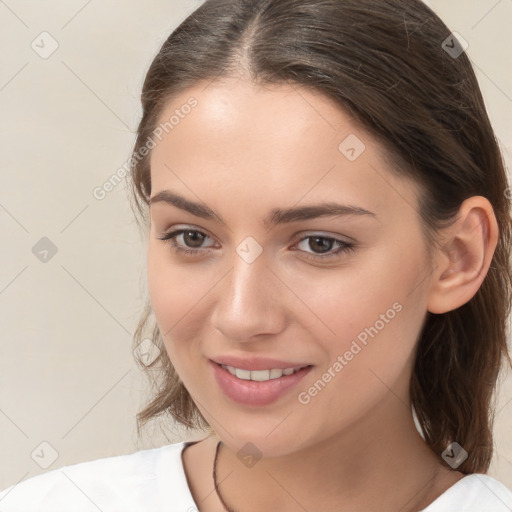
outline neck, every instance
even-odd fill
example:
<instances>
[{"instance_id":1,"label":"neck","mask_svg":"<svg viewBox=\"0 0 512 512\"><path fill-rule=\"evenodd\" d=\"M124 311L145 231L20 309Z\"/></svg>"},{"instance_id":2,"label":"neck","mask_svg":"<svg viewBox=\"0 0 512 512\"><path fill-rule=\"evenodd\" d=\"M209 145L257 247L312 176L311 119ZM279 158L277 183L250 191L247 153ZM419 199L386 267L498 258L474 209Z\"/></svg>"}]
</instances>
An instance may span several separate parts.
<instances>
[{"instance_id":1,"label":"neck","mask_svg":"<svg viewBox=\"0 0 512 512\"><path fill-rule=\"evenodd\" d=\"M365 511L369 510L415 512L423 509L446 489L439 487L438 482L450 472L430 450L416 430L411 412L403 403L390 393L390 399L381 403L373 412L372 417L363 418L341 433L324 439L320 442L283 456L262 458L250 468L244 465L237 456L237 451L222 443L218 455L216 472L219 495L231 512L242 512L277 509L283 512L292 512L318 509L319 497L324 511ZM384 422L384 414L393 421Z\"/></svg>"}]
</instances>

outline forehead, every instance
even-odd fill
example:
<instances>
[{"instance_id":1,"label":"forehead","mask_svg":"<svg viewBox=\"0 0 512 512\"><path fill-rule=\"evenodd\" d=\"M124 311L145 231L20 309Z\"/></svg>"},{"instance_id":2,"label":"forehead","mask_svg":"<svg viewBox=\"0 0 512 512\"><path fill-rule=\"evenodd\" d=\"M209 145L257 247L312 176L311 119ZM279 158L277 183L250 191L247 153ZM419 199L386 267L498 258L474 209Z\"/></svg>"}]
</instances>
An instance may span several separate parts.
<instances>
[{"instance_id":1,"label":"forehead","mask_svg":"<svg viewBox=\"0 0 512 512\"><path fill-rule=\"evenodd\" d=\"M189 195L193 192L227 198L246 206L257 197L261 203L286 204L302 201L343 200L374 211L389 208L416 207L415 188L412 183L391 173L383 155L383 148L343 109L328 97L316 91L286 84L261 86L242 80L198 84L175 96L165 107L159 121L163 129L160 140L152 151L151 160L152 194L167 188L180 190Z\"/></svg>"},{"instance_id":2,"label":"forehead","mask_svg":"<svg viewBox=\"0 0 512 512\"><path fill-rule=\"evenodd\" d=\"M254 84L248 81L240 79L201 84L184 91L170 100L163 110L159 122L162 125L174 116L175 125L162 136L172 135L177 142L181 133L184 137L189 135L187 128L193 129L198 136L193 142L197 146L201 146L203 142L227 142L226 138L236 133L236 139L230 141L234 152L245 144L256 150L261 149L261 144L265 145L264 153L268 155L277 148L281 152L292 147L296 151L297 142L313 144L320 137L328 145L336 142L339 130L353 122L348 114L326 96L314 90L287 84ZM191 110L187 106L193 98L197 104Z\"/></svg>"}]
</instances>

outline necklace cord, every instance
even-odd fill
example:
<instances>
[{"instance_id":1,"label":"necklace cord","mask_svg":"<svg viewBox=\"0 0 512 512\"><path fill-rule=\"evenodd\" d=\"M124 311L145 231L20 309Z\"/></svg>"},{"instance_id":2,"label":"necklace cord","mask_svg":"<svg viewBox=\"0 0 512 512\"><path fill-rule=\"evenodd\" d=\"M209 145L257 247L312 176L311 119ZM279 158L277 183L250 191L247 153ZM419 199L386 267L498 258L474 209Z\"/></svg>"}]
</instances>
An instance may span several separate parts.
<instances>
[{"instance_id":1,"label":"necklace cord","mask_svg":"<svg viewBox=\"0 0 512 512\"><path fill-rule=\"evenodd\" d=\"M228 507L223 498L220 491L217 481L217 477L216 473L218 456L222 442L223 441L219 441L216 448L213 467L213 479L216 493L220 501L226 512L237 512L229 507ZM428 487L425 493L426 495L432 489L437 481L440 472L440 468L437 468L437 470L434 474L433 478L431 479L431 483ZM416 512L416 507L421 501L424 496L422 496L410 512Z\"/></svg>"},{"instance_id":2,"label":"necklace cord","mask_svg":"<svg viewBox=\"0 0 512 512\"><path fill-rule=\"evenodd\" d=\"M227 506L224 500L221 495L219 487L217 481L217 477L216 473L218 456L222 442L223 441L219 441L217 445L215 455L213 467L213 478L215 490L220 501L226 512L236 512L236 511Z\"/></svg>"}]
</instances>

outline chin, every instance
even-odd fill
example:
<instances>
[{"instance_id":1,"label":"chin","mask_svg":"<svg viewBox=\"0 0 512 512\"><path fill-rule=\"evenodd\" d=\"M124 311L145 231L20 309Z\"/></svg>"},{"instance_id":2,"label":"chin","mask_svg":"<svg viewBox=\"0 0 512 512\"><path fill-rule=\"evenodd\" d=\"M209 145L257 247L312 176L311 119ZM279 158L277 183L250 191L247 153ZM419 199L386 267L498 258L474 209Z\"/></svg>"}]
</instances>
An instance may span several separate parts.
<instances>
[{"instance_id":1,"label":"chin","mask_svg":"<svg viewBox=\"0 0 512 512\"><path fill-rule=\"evenodd\" d=\"M243 462L246 456L254 457L254 459L279 457L289 455L301 450L303 446L303 442L297 437L296 433L292 433L283 429L282 432L278 433L279 427L274 433L271 428L263 430L249 427L241 431L237 431L232 424L229 430L229 434L221 435L217 434L224 444L234 451Z\"/></svg>"}]
</instances>

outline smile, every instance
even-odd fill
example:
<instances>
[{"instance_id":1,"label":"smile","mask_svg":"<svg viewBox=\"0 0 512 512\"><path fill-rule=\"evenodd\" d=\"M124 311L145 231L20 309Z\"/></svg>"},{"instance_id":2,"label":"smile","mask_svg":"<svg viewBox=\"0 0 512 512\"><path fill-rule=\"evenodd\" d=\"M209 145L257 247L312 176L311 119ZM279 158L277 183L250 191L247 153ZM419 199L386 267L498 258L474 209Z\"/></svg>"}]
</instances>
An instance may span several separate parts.
<instances>
[{"instance_id":1,"label":"smile","mask_svg":"<svg viewBox=\"0 0 512 512\"><path fill-rule=\"evenodd\" d=\"M237 368L222 364L222 368L228 370L230 374L242 380L249 380L261 382L280 378L283 376L288 376L299 371L303 367L280 369L254 370L248 370Z\"/></svg>"},{"instance_id":2,"label":"smile","mask_svg":"<svg viewBox=\"0 0 512 512\"><path fill-rule=\"evenodd\" d=\"M240 405L251 406L267 406L291 393L291 392L312 369L312 365L274 369L254 370L242 369L209 361L209 364L216 382L223 394L232 401Z\"/></svg>"}]
</instances>

